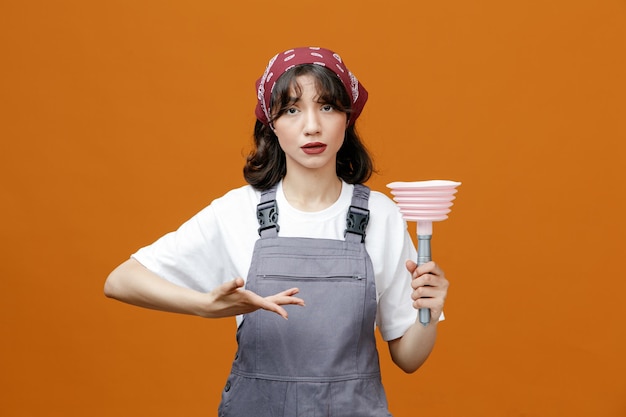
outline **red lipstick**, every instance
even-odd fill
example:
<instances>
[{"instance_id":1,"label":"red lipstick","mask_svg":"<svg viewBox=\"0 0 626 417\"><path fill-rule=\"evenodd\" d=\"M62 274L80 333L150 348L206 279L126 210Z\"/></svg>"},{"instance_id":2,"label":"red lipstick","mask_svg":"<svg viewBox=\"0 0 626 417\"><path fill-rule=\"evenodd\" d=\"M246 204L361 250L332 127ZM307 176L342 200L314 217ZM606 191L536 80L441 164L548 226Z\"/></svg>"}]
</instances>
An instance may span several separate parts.
<instances>
[{"instance_id":1,"label":"red lipstick","mask_svg":"<svg viewBox=\"0 0 626 417\"><path fill-rule=\"evenodd\" d=\"M324 144L319 142L311 142L313 143L308 143L301 147L304 153L311 155L315 154L319 154L323 152L324 152L327 147L328 146Z\"/></svg>"}]
</instances>

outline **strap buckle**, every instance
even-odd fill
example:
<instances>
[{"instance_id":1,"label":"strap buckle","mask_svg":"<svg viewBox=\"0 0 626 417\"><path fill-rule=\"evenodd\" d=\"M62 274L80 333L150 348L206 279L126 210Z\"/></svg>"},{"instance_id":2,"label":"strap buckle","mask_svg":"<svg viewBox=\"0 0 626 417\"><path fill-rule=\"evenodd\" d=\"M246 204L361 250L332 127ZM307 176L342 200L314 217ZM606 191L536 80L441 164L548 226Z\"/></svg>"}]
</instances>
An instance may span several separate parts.
<instances>
[{"instance_id":1,"label":"strap buckle","mask_svg":"<svg viewBox=\"0 0 626 417\"><path fill-rule=\"evenodd\" d=\"M349 233L357 234L361 236L361 243L363 243L366 235L365 231L369 220L370 212L368 209L364 209L354 206L350 206L347 214L346 223L346 229L344 233L344 237Z\"/></svg>"},{"instance_id":2,"label":"strap buckle","mask_svg":"<svg viewBox=\"0 0 626 417\"><path fill-rule=\"evenodd\" d=\"M265 230L275 227L277 234L280 229L278 222L278 207L275 200L271 200L266 202L258 204L257 207L257 218L259 225L258 233L261 237L261 233Z\"/></svg>"}]
</instances>

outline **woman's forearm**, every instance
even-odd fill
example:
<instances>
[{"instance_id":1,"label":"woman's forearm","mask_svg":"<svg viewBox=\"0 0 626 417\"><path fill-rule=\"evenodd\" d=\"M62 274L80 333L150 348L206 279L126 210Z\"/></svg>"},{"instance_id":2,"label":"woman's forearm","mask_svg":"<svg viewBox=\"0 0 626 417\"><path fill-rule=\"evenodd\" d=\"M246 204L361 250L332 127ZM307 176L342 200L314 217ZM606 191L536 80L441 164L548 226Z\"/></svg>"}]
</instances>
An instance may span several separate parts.
<instances>
[{"instance_id":1,"label":"woman's forearm","mask_svg":"<svg viewBox=\"0 0 626 417\"><path fill-rule=\"evenodd\" d=\"M104 292L106 296L123 302L141 307L170 312L203 316L207 301L207 295L200 292L178 286L163 279L150 271L134 259L129 259L116 268L108 277L104 286Z\"/></svg>"},{"instance_id":2,"label":"woman's forearm","mask_svg":"<svg viewBox=\"0 0 626 417\"><path fill-rule=\"evenodd\" d=\"M412 325L403 336L388 343L391 356L395 364L405 372L410 373L415 372L426 360L434 347L437 331L438 321L434 320L425 327L421 323L417 322Z\"/></svg>"}]
</instances>

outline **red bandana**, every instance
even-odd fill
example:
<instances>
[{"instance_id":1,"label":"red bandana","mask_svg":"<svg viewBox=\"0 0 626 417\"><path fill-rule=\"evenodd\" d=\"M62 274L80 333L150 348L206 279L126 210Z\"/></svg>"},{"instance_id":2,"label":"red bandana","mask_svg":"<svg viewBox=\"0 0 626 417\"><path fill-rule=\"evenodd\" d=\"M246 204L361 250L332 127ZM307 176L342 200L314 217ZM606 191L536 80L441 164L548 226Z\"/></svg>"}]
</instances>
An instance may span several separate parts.
<instances>
[{"instance_id":1,"label":"red bandana","mask_svg":"<svg viewBox=\"0 0 626 417\"><path fill-rule=\"evenodd\" d=\"M303 64L314 64L324 66L337 74L352 100L352 109L348 124L352 125L358 117L367 101L368 93L353 74L347 69L339 55L327 49L316 47L303 47L288 50L276 55L270 60L262 77L256 82L258 103L255 110L256 117L264 124L268 125L270 117L269 113L271 94L274 86L279 77L284 73L295 66Z\"/></svg>"}]
</instances>

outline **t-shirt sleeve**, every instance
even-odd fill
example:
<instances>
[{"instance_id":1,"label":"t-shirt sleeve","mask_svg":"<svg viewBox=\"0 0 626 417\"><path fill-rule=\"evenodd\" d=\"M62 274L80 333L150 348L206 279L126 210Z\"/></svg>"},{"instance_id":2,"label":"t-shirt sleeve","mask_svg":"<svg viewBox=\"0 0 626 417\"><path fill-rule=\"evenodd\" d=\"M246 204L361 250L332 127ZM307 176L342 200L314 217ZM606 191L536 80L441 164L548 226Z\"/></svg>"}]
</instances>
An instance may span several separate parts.
<instances>
[{"instance_id":1,"label":"t-shirt sleeve","mask_svg":"<svg viewBox=\"0 0 626 417\"><path fill-rule=\"evenodd\" d=\"M135 253L131 257L153 272L172 283L199 291L207 292L219 285L230 275L223 251L224 247L216 214L213 207L209 205L179 227L176 231L166 234L150 245L142 248Z\"/></svg>"},{"instance_id":2,"label":"t-shirt sleeve","mask_svg":"<svg viewBox=\"0 0 626 417\"><path fill-rule=\"evenodd\" d=\"M397 224L397 221L392 221L390 225L396 232L391 233L388 242L392 239L396 242L386 245L385 260L384 286L380 294L377 321L383 340L388 341L401 337L416 320L417 316L417 310L413 308L411 296L412 289L410 285L411 277L405 266L406 259L416 259L416 252L404 222Z\"/></svg>"}]
</instances>

